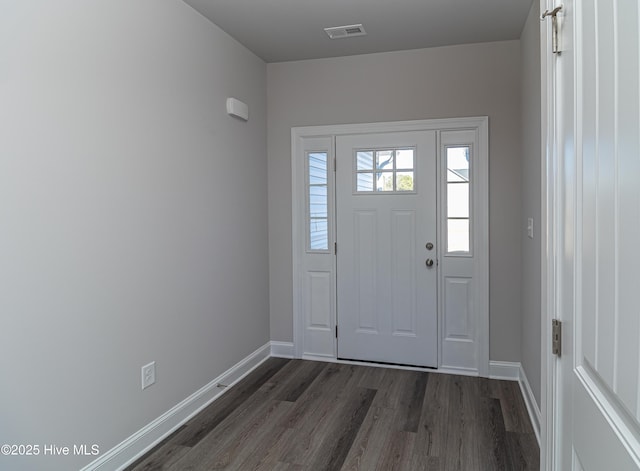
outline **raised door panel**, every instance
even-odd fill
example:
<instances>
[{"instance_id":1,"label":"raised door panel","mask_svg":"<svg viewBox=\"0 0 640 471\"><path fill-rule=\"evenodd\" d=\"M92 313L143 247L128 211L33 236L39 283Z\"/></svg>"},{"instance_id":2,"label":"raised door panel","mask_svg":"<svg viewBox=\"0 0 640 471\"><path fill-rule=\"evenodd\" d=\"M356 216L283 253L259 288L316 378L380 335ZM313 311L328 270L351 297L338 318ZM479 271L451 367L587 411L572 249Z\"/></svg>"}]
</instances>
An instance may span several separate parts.
<instances>
[{"instance_id":1,"label":"raised door panel","mask_svg":"<svg viewBox=\"0 0 640 471\"><path fill-rule=\"evenodd\" d=\"M557 310L568 330L563 339L563 355L557 360L559 401L556 433L560 449L558 467L562 469L640 469L640 346L640 319L638 307L640 253L637 248L640 232L640 68L639 3L624 1L608 2L568 0L563 7L561 22L565 48L555 62L559 142L566 144L559 149L560 201L555 205L561 222L556 240L558 257ZM575 36L575 43L565 40Z\"/></svg>"},{"instance_id":2,"label":"raised door panel","mask_svg":"<svg viewBox=\"0 0 640 471\"><path fill-rule=\"evenodd\" d=\"M378 253L377 246L377 212L369 210L354 211L353 220L353 232L354 238L353 245L355 249L354 266L355 282L354 286L356 290L352 299L356 302L354 306L345 305L345 309L353 309L356 314L358 331L362 333L377 333L379 328L378 319L378 307L375 302L377 289L377 257Z\"/></svg>"},{"instance_id":3,"label":"raised door panel","mask_svg":"<svg viewBox=\"0 0 640 471\"><path fill-rule=\"evenodd\" d=\"M416 276L416 215L415 211L407 211L393 210L391 216L391 256L392 276L391 280L392 316L392 330L394 335L416 336L417 297Z\"/></svg>"},{"instance_id":4,"label":"raised door panel","mask_svg":"<svg viewBox=\"0 0 640 471\"><path fill-rule=\"evenodd\" d=\"M640 12L637 2L626 1L617 3L617 23L616 28L618 36L617 112L616 117L617 137L616 141L617 151L617 185L615 197L617 201L617 219L616 236L617 256L616 263L617 297L616 329L617 343L615 347L614 355L617 360L614 378L614 389L624 405L636 418L640 419L639 359L640 355L640 311L638 299L640 292L640 282L638 248L640 239L640 81L639 44L640 40L638 16Z\"/></svg>"},{"instance_id":5,"label":"raised door panel","mask_svg":"<svg viewBox=\"0 0 640 471\"><path fill-rule=\"evenodd\" d=\"M472 279L466 278L446 277L444 286L445 298L444 303L445 341L452 341L472 342L475 336L474 328L473 315L471 311L472 287Z\"/></svg>"},{"instance_id":6,"label":"raised door panel","mask_svg":"<svg viewBox=\"0 0 640 471\"><path fill-rule=\"evenodd\" d=\"M306 273L306 296L309 301L307 309L307 329L313 329L326 331L331 329L331 303L332 279L331 272L317 272L311 271Z\"/></svg>"}]
</instances>

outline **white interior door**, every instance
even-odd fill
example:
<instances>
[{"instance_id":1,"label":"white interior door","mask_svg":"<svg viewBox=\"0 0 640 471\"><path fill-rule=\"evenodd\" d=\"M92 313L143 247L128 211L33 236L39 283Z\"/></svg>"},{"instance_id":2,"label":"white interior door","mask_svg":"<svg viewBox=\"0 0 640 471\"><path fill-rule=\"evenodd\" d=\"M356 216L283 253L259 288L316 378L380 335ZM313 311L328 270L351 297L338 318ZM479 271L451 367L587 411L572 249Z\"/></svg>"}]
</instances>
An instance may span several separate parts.
<instances>
[{"instance_id":1,"label":"white interior door","mask_svg":"<svg viewBox=\"0 0 640 471\"><path fill-rule=\"evenodd\" d=\"M639 9L637 0L600 1L594 0L563 0L564 7L558 15L560 52L550 62L555 99L551 118L555 123L555 150L551 167L556 180L551 182L554 217L550 220L555 313L563 322L562 355L555 363L555 385L554 470L640 470L640 310L638 306L640 253L637 248L640 238L640 179Z\"/></svg>"},{"instance_id":2,"label":"white interior door","mask_svg":"<svg viewBox=\"0 0 640 471\"><path fill-rule=\"evenodd\" d=\"M437 206L436 131L407 132L338 136L336 142L337 260L337 288L338 358L434 367L438 366L437 294Z\"/></svg>"}]
</instances>

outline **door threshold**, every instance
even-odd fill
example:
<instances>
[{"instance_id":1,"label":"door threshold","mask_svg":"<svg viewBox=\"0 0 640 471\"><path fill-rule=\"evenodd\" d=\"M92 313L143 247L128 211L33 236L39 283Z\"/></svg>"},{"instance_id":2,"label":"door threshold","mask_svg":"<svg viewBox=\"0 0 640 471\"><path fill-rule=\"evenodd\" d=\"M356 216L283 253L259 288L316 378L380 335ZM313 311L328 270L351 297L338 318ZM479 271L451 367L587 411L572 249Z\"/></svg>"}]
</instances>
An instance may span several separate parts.
<instances>
[{"instance_id":1,"label":"door threshold","mask_svg":"<svg viewBox=\"0 0 640 471\"><path fill-rule=\"evenodd\" d=\"M461 369L446 366L444 367L423 367L390 363L376 362L338 358L331 356L325 355L303 354L299 359L306 360L333 363L367 366L379 368L399 369L403 370L455 375L477 377L490 377L479 374L477 370Z\"/></svg>"},{"instance_id":2,"label":"door threshold","mask_svg":"<svg viewBox=\"0 0 640 471\"><path fill-rule=\"evenodd\" d=\"M437 367L423 366L420 365L404 364L388 362L367 360L350 359L346 358L337 358L338 361L348 363L353 363L366 365L401 369L408 369L431 370L437 370Z\"/></svg>"},{"instance_id":3,"label":"door threshold","mask_svg":"<svg viewBox=\"0 0 640 471\"><path fill-rule=\"evenodd\" d=\"M431 372L438 373L445 372L434 367L424 367L409 365L403 365L390 363L363 361L365 360L353 360L320 355L303 354L301 359L306 360L326 362L332 363L347 364L375 367L378 368L388 368L414 371Z\"/></svg>"}]
</instances>

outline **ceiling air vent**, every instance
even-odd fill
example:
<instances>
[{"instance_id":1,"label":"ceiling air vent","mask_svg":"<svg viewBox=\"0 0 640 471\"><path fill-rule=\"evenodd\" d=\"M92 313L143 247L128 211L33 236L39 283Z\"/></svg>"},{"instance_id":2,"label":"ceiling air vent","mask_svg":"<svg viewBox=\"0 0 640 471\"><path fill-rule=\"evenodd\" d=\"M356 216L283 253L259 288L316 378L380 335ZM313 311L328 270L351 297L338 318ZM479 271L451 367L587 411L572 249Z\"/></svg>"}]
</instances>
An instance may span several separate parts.
<instances>
[{"instance_id":1,"label":"ceiling air vent","mask_svg":"<svg viewBox=\"0 0 640 471\"><path fill-rule=\"evenodd\" d=\"M354 24L356 25L351 25L335 27L325 28L324 29L330 39L337 39L358 36L366 35L365 31L362 24Z\"/></svg>"}]
</instances>

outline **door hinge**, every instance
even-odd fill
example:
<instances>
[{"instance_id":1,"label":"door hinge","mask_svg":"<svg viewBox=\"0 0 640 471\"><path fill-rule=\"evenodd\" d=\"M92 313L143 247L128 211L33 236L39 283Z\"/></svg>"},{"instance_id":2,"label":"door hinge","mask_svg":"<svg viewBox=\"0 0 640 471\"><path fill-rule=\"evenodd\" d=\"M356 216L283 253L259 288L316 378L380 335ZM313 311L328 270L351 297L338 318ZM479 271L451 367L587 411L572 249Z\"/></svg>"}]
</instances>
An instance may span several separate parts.
<instances>
[{"instance_id":1,"label":"door hinge","mask_svg":"<svg viewBox=\"0 0 640 471\"><path fill-rule=\"evenodd\" d=\"M334 242L334 254L337 255L337 242Z\"/></svg>"},{"instance_id":2,"label":"door hinge","mask_svg":"<svg viewBox=\"0 0 640 471\"><path fill-rule=\"evenodd\" d=\"M335 335L337 339L338 337L338 325L336 325L335 328Z\"/></svg>"},{"instance_id":3,"label":"door hinge","mask_svg":"<svg viewBox=\"0 0 640 471\"><path fill-rule=\"evenodd\" d=\"M562 322L556 319L552 319L552 352L554 355L561 356L562 346Z\"/></svg>"},{"instance_id":4,"label":"door hinge","mask_svg":"<svg viewBox=\"0 0 640 471\"><path fill-rule=\"evenodd\" d=\"M334 166L333 164L333 171L336 172L337 168L337 159L338 158L334 157L333 162Z\"/></svg>"}]
</instances>

